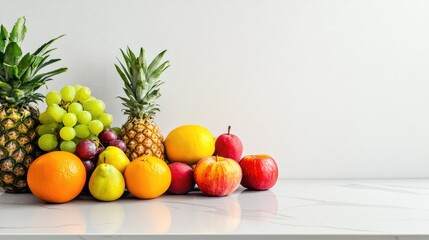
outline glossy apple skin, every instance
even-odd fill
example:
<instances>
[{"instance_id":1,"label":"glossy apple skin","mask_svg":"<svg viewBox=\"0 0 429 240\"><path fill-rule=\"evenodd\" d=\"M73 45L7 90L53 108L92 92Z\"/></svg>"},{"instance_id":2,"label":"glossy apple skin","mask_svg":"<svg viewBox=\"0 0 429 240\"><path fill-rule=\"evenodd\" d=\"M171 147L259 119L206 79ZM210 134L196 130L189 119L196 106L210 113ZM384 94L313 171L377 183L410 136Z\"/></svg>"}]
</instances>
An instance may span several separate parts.
<instances>
[{"instance_id":1,"label":"glossy apple skin","mask_svg":"<svg viewBox=\"0 0 429 240\"><path fill-rule=\"evenodd\" d=\"M214 155L217 155L223 157L232 159L238 162L240 161L243 151L243 146L241 141L236 135L228 133L226 133L221 135L216 139L215 146L215 151Z\"/></svg>"},{"instance_id":2,"label":"glossy apple skin","mask_svg":"<svg viewBox=\"0 0 429 240\"><path fill-rule=\"evenodd\" d=\"M170 169L172 176L172 178L170 186L167 191L170 193L175 194L185 194L189 192L194 189L195 184L194 175L194 170L188 165L184 163L179 162L175 162L168 165Z\"/></svg>"},{"instance_id":3,"label":"glossy apple skin","mask_svg":"<svg viewBox=\"0 0 429 240\"><path fill-rule=\"evenodd\" d=\"M194 173L194 177L197 184L199 188L204 195L211 196L225 196L230 194L236 190L239 185L242 178L242 172L240 167L238 163L234 160L228 158L224 158L219 156L210 156L200 160L195 167Z\"/></svg>"},{"instance_id":4,"label":"glossy apple skin","mask_svg":"<svg viewBox=\"0 0 429 240\"><path fill-rule=\"evenodd\" d=\"M244 157L240 160L239 164L242 170L243 176L241 181L241 185L246 188L256 190L265 190L269 189L275 185L277 181L278 177L278 167L275 160L271 156L264 154L258 155L249 155Z\"/></svg>"}]
</instances>

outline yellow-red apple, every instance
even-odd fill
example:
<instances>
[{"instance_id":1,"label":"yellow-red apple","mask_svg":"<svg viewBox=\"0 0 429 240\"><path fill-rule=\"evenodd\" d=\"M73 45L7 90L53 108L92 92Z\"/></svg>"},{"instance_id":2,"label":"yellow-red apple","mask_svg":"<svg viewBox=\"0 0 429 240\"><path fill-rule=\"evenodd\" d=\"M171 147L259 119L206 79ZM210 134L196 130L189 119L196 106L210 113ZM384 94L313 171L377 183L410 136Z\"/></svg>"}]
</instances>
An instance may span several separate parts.
<instances>
[{"instance_id":1,"label":"yellow-red apple","mask_svg":"<svg viewBox=\"0 0 429 240\"><path fill-rule=\"evenodd\" d=\"M217 156L212 156L200 159L195 167L194 173L194 177L197 184L202 193L209 196L225 196L235 191L239 185L242 177L242 172L240 167L238 163L234 160Z\"/></svg>"},{"instance_id":2,"label":"yellow-red apple","mask_svg":"<svg viewBox=\"0 0 429 240\"><path fill-rule=\"evenodd\" d=\"M278 167L275 161L271 156L264 154L258 155L248 155L244 157L240 160L239 164L242 170L243 176L241 181L241 185L246 188L250 189L259 190L265 190L269 189L274 186L277 181L278 177Z\"/></svg>"}]
</instances>

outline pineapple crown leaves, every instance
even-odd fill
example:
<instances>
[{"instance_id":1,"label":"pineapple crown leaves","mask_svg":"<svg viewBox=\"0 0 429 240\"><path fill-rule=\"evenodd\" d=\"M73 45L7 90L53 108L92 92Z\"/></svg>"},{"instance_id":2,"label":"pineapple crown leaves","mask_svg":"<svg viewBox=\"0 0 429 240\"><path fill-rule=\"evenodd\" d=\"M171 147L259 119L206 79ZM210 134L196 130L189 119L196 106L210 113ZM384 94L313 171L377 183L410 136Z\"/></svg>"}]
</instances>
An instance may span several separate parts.
<instances>
[{"instance_id":1,"label":"pineapple crown leaves","mask_svg":"<svg viewBox=\"0 0 429 240\"><path fill-rule=\"evenodd\" d=\"M47 42L41 46L33 53L26 53L24 56L21 48L27 29L25 25L26 19L22 17L17 20L9 34L6 28L2 24L0 27L0 104L12 106L20 106L43 100L44 95L35 92L40 88L45 85L47 81L51 81L53 76L65 72L68 68L60 68L47 72L39 73L43 68L56 62L60 61L60 59L49 59L51 53L56 48L49 49L51 44L58 39L64 36L64 34Z\"/></svg>"},{"instance_id":2,"label":"pineapple crown leaves","mask_svg":"<svg viewBox=\"0 0 429 240\"><path fill-rule=\"evenodd\" d=\"M142 47L138 56L137 56L127 47L126 51L120 49L124 62L123 64L118 58L119 65L115 64L116 69L124 83L123 89L126 97L118 97L123 101L122 105L125 106L124 112L128 115L142 117L153 117L159 110L160 112L159 105L154 101L161 96L160 87L163 83L159 78L162 73L170 66L169 61L161 62L166 50L161 51L148 66L145 57L145 52Z\"/></svg>"}]
</instances>

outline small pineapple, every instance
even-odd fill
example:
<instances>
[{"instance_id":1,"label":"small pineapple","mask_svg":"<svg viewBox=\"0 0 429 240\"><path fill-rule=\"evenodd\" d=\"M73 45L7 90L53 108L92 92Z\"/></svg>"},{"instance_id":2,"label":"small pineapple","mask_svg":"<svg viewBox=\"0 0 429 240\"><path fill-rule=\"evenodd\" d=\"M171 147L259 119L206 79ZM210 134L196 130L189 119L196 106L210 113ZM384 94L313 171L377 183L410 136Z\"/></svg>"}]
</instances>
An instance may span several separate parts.
<instances>
[{"instance_id":1,"label":"small pineapple","mask_svg":"<svg viewBox=\"0 0 429 240\"><path fill-rule=\"evenodd\" d=\"M143 155L151 155L159 158L165 160L164 153L163 137L154 121L155 114L160 110L159 105L154 101L160 97L160 86L163 82L158 79L165 69L169 67L169 60L159 64L166 51L161 52L148 66L144 55L144 49L140 48L140 53L138 57L128 48L125 53L121 48L121 52L125 62L125 65L119 61L120 67L116 64L115 66L124 83L123 89L127 97L119 97L123 102L125 108L124 112L129 116L127 122L121 127L120 134L120 138L126 143L127 147L126 154L132 160Z\"/></svg>"},{"instance_id":2,"label":"small pineapple","mask_svg":"<svg viewBox=\"0 0 429 240\"><path fill-rule=\"evenodd\" d=\"M0 35L0 149L0 186L4 188L6 192L25 192L29 190L26 182L27 170L29 166L36 157L41 154L37 144L38 137L36 129L39 124L38 118L39 114L38 108L29 104L42 100L45 96L35 92L54 76L67 70L66 67L43 73L38 72L43 68L61 59L53 59L49 60L49 54L53 49L47 49L51 44L60 37L51 40L43 45L33 53L22 54L21 45L26 33L25 18L21 17L17 21L9 35L5 27L1 24Z\"/></svg>"}]
</instances>

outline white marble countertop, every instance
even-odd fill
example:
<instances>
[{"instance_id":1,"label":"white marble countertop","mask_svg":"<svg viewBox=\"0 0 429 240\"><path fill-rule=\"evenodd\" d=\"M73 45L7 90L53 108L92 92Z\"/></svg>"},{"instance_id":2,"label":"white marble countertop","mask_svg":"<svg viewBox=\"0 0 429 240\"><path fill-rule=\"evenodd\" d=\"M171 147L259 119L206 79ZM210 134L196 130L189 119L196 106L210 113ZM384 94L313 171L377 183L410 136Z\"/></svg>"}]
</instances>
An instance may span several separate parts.
<instances>
[{"instance_id":1,"label":"white marble countertop","mask_svg":"<svg viewBox=\"0 0 429 240\"><path fill-rule=\"evenodd\" d=\"M328 235L391 236L420 235L429 237L429 179L412 179L336 180L291 180L281 179L272 190L257 192L240 188L228 197L206 197L197 192L186 195L166 195L150 200L140 200L128 197L114 202L99 202L88 196L81 196L67 204L45 204L30 194L11 194L0 192L0 235L33 234L113 235L182 234L235 234L318 236Z\"/></svg>"}]
</instances>

